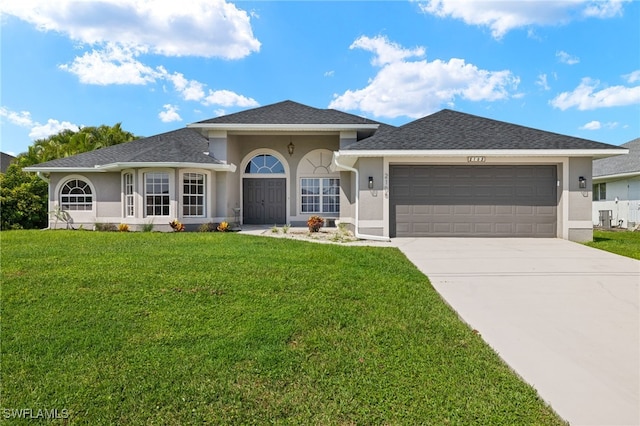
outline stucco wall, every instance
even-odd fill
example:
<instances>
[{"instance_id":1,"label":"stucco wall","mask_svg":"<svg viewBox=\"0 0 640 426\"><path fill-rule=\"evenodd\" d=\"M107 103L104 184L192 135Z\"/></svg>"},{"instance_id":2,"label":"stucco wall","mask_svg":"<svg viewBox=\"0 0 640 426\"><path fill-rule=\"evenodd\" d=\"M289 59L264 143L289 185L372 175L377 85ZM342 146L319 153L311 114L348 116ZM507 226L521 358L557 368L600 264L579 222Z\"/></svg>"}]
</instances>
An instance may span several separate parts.
<instances>
[{"instance_id":1,"label":"stucco wall","mask_svg":"<svg viewBox=\"0 0 640 426\"><path fill-rule=\"evenodd\" d=\"M567 222L569 240L580 242L592 240L592 157L581 157L579 158L569 158L568 189L568 224ZM579 178L583 176L586 180L586 188L579 188Z\"/></svg>"},{"instance_id":2,"label":"stucco wall","mask_svg":"<svg viewBox=\"0 0 640 426\"><path fill-rule=\"evenodd\" d=\"M383 158L361 158L356 165L359 171L359 221L383 220L383 216ZM370 176L373 180L373 188L370 189L368 185ZM379 226L383 226L382 222Z\"/></svg>"}]
</instances>

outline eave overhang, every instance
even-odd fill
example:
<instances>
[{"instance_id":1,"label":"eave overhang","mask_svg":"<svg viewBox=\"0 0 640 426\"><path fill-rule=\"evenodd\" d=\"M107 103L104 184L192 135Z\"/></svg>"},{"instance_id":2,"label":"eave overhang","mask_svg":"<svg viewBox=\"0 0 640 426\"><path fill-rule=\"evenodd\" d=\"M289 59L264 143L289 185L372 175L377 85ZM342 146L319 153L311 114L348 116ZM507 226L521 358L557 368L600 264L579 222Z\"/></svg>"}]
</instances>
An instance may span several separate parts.
<instances>
[{"instance_id":1,"label":"eave overhang","mask_svg":"<svg viewBox=\"0 0 640 426\"><path fill-rule=\"evenodd\" d=\"M221 164L201 163L179 162L120 162L101 165L97 165L93 167L25 167L23 171L49 173L55 172L74 173L99 173L119 171L126 169L137 168L194 168L224 172L235 172L236 168L236 164Z\"/></svg>"},{"instance_id":2,"label":"eave overhang","mask_svg":"<svg viewBox=\"0 0 640 426\"><path fill-rule=\"evenodd\" d=\"M580 157L604 158L619 155L629 154L627 149L516 149L479 149L477 150L342 150L338 152L342 158L351 157L454 157L482 156L489 157Z\"/></svg>"},{"instance_id":3,"label":"eave overhang","mask_svg":"<svg viewBox=\"0 0 640 426\"><path fill-rule=\"evenodd\" d=\"M186 126L189 128L216 131L225 131L232 134L253 134L268 133L307 132L316 133L352 131L367 130L377 130L380 124L284 124L249 124L227 123L193 123Z\"/></svg>"}]
</instances>

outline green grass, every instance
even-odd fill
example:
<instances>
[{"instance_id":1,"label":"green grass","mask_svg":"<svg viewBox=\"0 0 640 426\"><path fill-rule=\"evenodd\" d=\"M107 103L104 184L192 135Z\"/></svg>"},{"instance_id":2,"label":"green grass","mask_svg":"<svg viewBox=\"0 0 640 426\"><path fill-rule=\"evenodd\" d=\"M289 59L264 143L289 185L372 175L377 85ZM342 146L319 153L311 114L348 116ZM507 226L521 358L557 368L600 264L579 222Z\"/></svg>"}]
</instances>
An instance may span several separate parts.
<instances>
[{"instance_id":1,"label":"green grass","mask_svg":"<svg viewBox=\"0 0 640 426\"><path fill-rule=\"evenodd\" d=\"M225 233L105 233L74 231L14 231L2 233L2 356L0 409L68 409L71 424L317 424L550 425L563 423L543 401L504 364L494 352L443 303L426 278L395 248L347 247Z\"/></svg>"},{"instance_id":2,"label":"green grass","mask_svg":"<svg viewBox=\"0 0 640 426\"><path fill-rule=\"evenodd\" d=\"M639 260L640 260L640 232L608 231L604 231L594 230L593 237L593 242L586 243L586 245Z\"/></svg>"}]
</instances>

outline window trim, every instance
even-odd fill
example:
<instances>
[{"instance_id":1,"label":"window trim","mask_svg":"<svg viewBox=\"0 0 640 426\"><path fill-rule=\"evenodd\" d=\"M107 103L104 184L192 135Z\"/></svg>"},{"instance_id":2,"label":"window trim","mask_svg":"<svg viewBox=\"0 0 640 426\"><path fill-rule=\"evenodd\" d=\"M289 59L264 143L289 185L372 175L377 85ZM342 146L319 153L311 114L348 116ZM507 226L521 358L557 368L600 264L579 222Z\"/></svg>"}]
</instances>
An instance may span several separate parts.
<instances>
[{"instance_id":1,"label":"window trim","mask_svg":"<svg viewBox=\"0 0 640 426\"><path fill-rule=\"evenodd\" d=\"M136 211L137 213L136 204L137 187L136 184L136 173L132 170L124 170L122 173L122 195L123 217L126 218L132 218L136 217ZM131 194L127 194L127 186L131 185ZM131 180L130 185L127 181L127 176L131 176ZM129 214L129 208L131 208L131 214Z\"/></svg>"},{"instance_id":2,"label":"window trim","mask_svg":"<svg viewBox=\"0 0 640 426\"><path fill-rule=\"evenodd\" d=\"M175 173L173 169L144 169L140 171L142 192L141 190L142 198L142 217L147 218L165 218L176 217L175 212ZM168 182L169 188L168 195L169 199L168 201L169 211L168 215L163 215L147 214L147 175L154 173L166 173L168 176Z\"/></svg>"},{"instance_id":3,"label":"window trim","mask_svg":"<svg viewBox=\"0 0 640 426\"><path fill-rule=\"evenodd\" d=\"M299 209L301 215L313 214L334 215L340 215L340 177L330 176L317 176L301 176L299 179L299 201L300 199ZM316 211L304 211L303 208L304 205L303 198L305 196L302 192L303 188L303 181L304 179L319 180L319 194L318 192L320 210ZM337 181L337 185L333 186L329 185L328 188L334 187L338 189L338 193L333 195L326 195L322 192L325 188L324 183L325 180L332 180ZM325 197L337 197L337 211L333 212L325 211L325 206L329 205L324 202Z\"/></svg>"},{"instance_id":4,"label":"window trim","mask_svg":"<svg viewBox=\"0 0 640 426\"><path fill-rule=\"evenodd\" d=\"M182 218L191 219L204 218L209 217L209 212L211 211L211 207L210 203L212 198L209 193L212 180L211 173L205 170L197 169L186 169L180 170L179 177L180 187L178 204L180 213ZM203 214L201 215L185 215L184 212L185 205L184 201L184 197L189 195L185 194L184 189L184 179L186 174L198 174L203 176L203 189L202 200Z\"/></svg>"},{"instance_id":5,"label":"window trim","mask_svg":"<svg viewBox=\"0 0 640 426\"><path fill-rule=\"evenodd\" d=\"M605 201L607 200L606 189L606 182L603 182L599 183L594 183L592 189L593 194L592 199L594 201ZM604 197L602 197L603 192L604 193ZM604 191L601 190L604 189Z\"/></svg>"},{"instance_id":6,"label":"window trim","mask_svg":"<svg viewBox=\"0 0 640 426\"><path fill-rule=\"evenodd\" d=\"M82 181L87 184L91 192L91 208L82 210L71 210L67 209L68 212L72 212L72 214L85 213L89 213L93 214L96 209L96 205L97 193L95 187L91 181L86 176L74 174L65 177L65 178L60 180L57 185L56 190L57 203L61 210L63 209L62 196L62 191L65 186L70 182L76 180Z\"/></svg>"}]
</instances>

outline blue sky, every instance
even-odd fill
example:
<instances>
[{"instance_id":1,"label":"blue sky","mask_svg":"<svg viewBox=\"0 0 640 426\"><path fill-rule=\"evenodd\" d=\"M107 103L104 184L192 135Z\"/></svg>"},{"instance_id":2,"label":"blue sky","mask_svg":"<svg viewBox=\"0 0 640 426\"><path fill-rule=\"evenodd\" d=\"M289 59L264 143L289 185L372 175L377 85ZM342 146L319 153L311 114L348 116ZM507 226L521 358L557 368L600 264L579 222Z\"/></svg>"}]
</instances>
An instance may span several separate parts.
<instances>
[{"instance_id":1,"label":"blue sky","mask_svg":"<svg viewBox=\"0 0 640 426\"><path fill-rule=\"evenodd\" d=\"M212 117L289 99L320 108L335 108L398 126L445 108L616 145L640 137L640 2L623 0L511 1L436 0L414 1L257 1L190 0L185 2L169 0L105 0L99 1L3 0L1 7L1 75L0 114L2 151L17 154L26 150L33 140L65 129L121 122L123 128L140 136L149 136Z\"/></svg>"}]
</instances>

